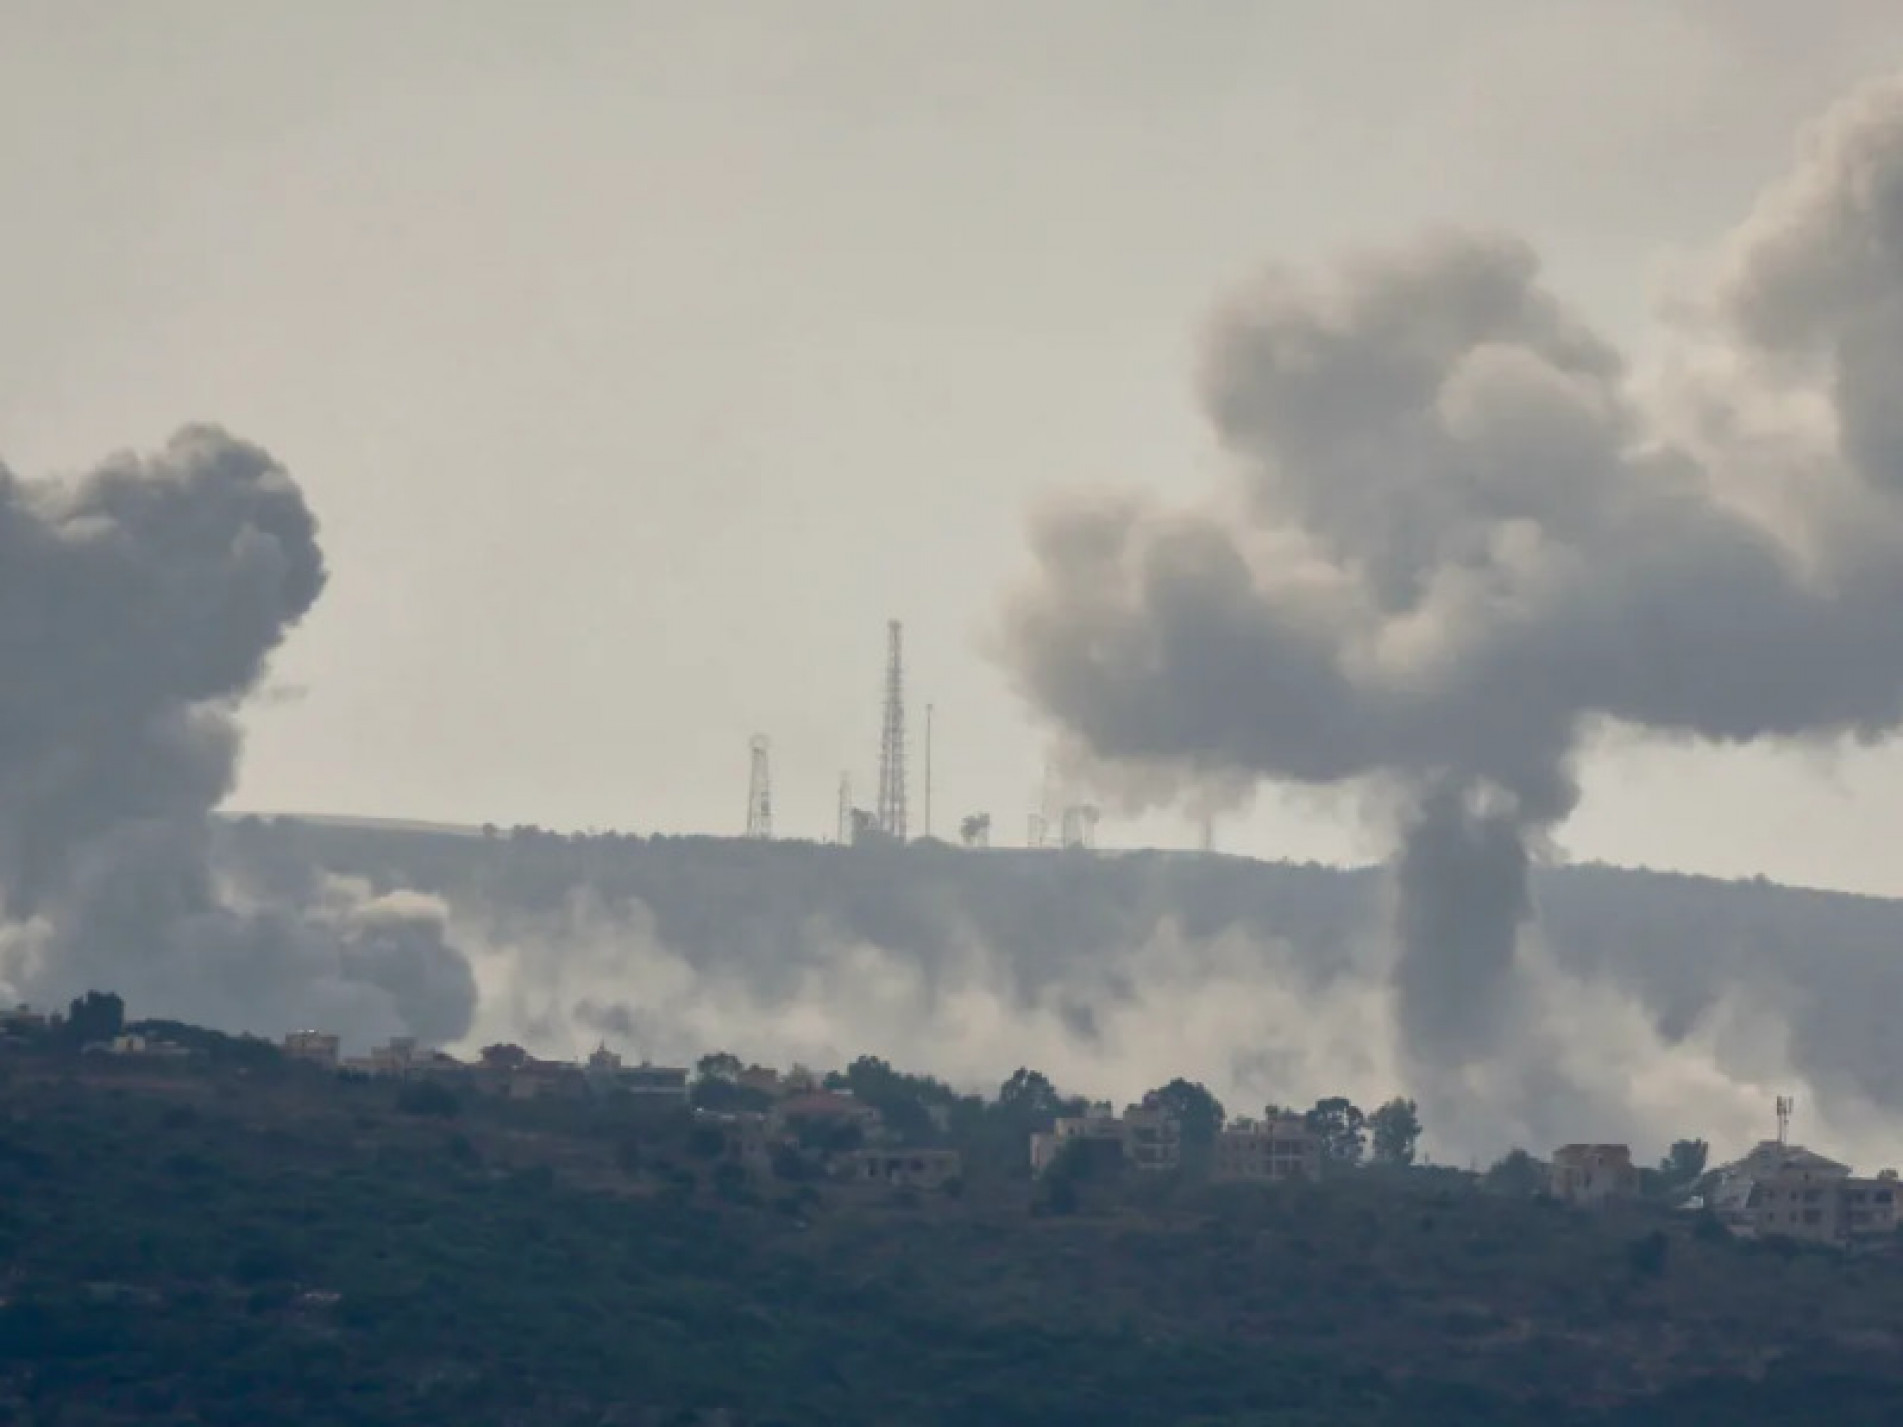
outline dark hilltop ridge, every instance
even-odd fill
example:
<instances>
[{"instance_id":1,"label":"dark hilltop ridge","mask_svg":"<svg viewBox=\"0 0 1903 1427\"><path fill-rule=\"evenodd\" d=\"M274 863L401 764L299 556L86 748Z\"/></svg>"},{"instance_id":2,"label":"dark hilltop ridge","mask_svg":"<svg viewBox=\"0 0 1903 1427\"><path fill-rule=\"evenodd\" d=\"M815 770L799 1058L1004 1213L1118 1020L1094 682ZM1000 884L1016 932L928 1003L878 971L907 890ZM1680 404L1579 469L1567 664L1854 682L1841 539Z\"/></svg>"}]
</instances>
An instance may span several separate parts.
<instances>
[{"instance_id":1,"label":"dark hilltop ridge","mask_svg":"<svg viewBox=\"0 0 1903 1427\"><path fill-rule=\"evenodd\" d=\"M1143 996L1160 960L1135 954L1167 929L1181 948L1225 942L1224 975L1237 977L1236 955L1285 995L1317 997L1385 984L1370 955L1387 937L1386 873L1193 854L969 850L938 844L856 847L714 838L551 833L531 828L468 830L385 823L243 817L218 822L216 855L227 870L254 881L311 866L385 890L405 887L441 897L453 910L459 937L508 941L524 980L560 985L575 958L577 894L610 939L638 915L642 932L699 973L743 984L764 1009L804 994L810 971L845 942L865 943L918 972L928 990L979 945L1002 999L1067 1008L1065 1030L1085 1043L1115 1006ZM1797 1081L1812 1113L1853 1104L1878 1123L1903 1110L1903 1053L1893 1009L1903 1003L1903 902L1773 885L1580 864L1537 871L1531 943L1574 983L1638 1008L1658 1054L1673 1054L1711 1018L1739 1005L1777 1028L1785 1065L1745 1064L1753 1078L1780 1073ZM640 984L615 984L611 953L600 983L570 994L570 1040L647 1030ZM1550 1106L1517 1107L1516 1142L1551 1145L1594 1133L1578 1121L1598 1109L1559 1096ZM1633 1125L1604 1124L1600 1133L1633 1134ZM661 1046L675 1056L713 1047Z\"/></svg>"}]
</instances>

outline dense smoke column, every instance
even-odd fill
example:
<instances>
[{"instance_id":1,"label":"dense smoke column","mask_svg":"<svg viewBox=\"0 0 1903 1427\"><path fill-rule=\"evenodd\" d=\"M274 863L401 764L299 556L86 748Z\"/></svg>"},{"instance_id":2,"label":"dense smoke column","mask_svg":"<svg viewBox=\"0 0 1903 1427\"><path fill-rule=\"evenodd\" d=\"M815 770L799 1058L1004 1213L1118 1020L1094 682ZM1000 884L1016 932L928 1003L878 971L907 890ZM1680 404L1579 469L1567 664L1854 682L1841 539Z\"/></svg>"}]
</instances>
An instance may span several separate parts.
<instances>
[{"instance_id":1,"label":"dense smoke column","mask_svg":"<svg viewBox=\"0 0 1903 1427\"><path fill-rule=\"evenodd\" d=\"M1488 1049L1515 1012L1513 971L1517 934L1530 915L1530 861L1523 833L1509 810L1456 786L1430 788L1403 826L1393 873L1396 894L1395 929L1400 952L1394 973L1400 1020L1410 1054L1427 1065L1457 1065Z\"/></svg>"},{"instance_id":2,"label":"dense smoke column","mask_svg":"<svg viewBox=\"0 0 1903 1427\"><path fill-rule=\"evenodd\" d=\"M1403 1043L1427 1073L1497 1052L1513 1007L1514 942L1529 916L1528 854L1574 806L1573 755L1583 734L1606 722L1729 743L1780 737L1885 737L1903 718L1903 438L1895 411L1903 364L1903 83L1888 83L1846 101L1811 136L1803 162L1726 241L1714 295L1680 328L1673 386L1639 392L1620 355L1541 286L1534 252L1513 238L1457 232L1346 261L1319 283L1272 271L1224 305L1212 323L1202 378L1203 405L1228 458L1228 478L1201 503L1171 509L1138 497L1094 492L1054 502L1035 526L1033 575L1007 607L1002 649L1020 689L1092 766L1114 770L1131 799L1240 777L1322 785L1366 782L1399 799L1395 867L1396 997Z\"/></svg>"},{"instance_id":3,"label":"dense smoke column","mask_svg":"<svg viewBox=\"0 0 1903 1427\"><path fill-rule=\"evenodd\" d=\"M440 1032L459 1032L473 1010L474 988L464 959L443 941L440 914L399 903L371 909L229 906L211 875L208 816L234 782L239 739L232 711L259 683L270 655L315 603L327 579L315 521L296 484L266 452L209 427L188 427L150 457L118 456L73 483L26 482L0 467L0 980L11 995L54 1000L94 987L120 990L137 1013L190 1015L239 1029L276 1030L287 1020L330 1015L365 1033L395 1030L420 1017ZM439 989L449 1012L420 1016L414 1008L422 987Z\"/></svg>"},{"instance_id":4,"label":"dense smoke column","mask_svg":"<svg viewBox=\"0 0 1903 1427\"><path fill-rule=\"evenodd\" d=\"M71 883L83 852L128 823L199 817L226 792L235 766L236 734L226 709L256 684L268 654L315 601L326 579L313 520L297 489L264 452L203 427L183 431L153 458L117 457L72 486L25 483L0 468L0 862L0 893L11 916L30 917Z\"/></svg>"}]
</instances>

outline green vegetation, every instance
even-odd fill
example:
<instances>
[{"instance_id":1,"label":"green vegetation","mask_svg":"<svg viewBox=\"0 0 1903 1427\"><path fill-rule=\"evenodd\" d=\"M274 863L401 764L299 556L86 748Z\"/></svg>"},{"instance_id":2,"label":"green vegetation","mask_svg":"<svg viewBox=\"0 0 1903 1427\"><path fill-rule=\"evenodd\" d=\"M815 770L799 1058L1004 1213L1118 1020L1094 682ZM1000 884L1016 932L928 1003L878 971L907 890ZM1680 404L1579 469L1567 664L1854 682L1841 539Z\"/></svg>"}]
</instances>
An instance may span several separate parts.
<instances>
[{"instance_id":1,"label":"green vegetation","mask_svg":"<svg viewBox=\"0 0 1903 1427\"><path fill-rule=\"evenodd\" d=\"M991 1427L1262 1427L1538 1423L1545 1427L1896 1421L1903 1385L1891 1328L1903 1315L1903 1263L1741 1243L1650 1204L1584 1215L1527 1194L1490 1194L1458 1171L1407 1167L1373 1121L1380 1168L1274 1188L1125 1173L1078 1150L1040 1183L984 1148L1069 1105L1044 1076L1021 1070L991 1103L961 1097L868 1059L842 1073L857 1090L942 1103L931 1132L971 1146L966 1181L931 1194L817 1180L797 1154L752 1171L706 1123L621 1100L514 1102L410 1082L338 1078L221 1036L222 1053L164 1065L53 1049L0 1059L0 1420L34 1424L445 1423ZM1200 1106L1191 1085L1158 1092Z\"/></svg>"}]
</instances>

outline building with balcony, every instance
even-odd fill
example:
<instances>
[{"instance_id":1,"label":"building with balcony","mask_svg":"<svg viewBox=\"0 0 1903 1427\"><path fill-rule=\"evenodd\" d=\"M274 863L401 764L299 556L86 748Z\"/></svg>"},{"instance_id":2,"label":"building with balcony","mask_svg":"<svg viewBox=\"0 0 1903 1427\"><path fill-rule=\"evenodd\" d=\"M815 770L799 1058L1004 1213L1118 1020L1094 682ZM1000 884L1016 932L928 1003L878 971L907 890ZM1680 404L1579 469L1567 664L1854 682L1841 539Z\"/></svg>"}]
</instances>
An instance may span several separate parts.
<instances>
[{"instance_id":1,"label":"building with balcony","mask_svg":"<svg viewBox=\"0 0 1903 1427\"><path fill-rule=\"evenodd\" d=\"M1276 1183L1298 1180L1313 1181L1320 1179L1322 1152L1320 1139L1310 1130L1303 1116L1296 1114L1271 1115L1260 1120L1240 1119L1225 1126L1216 1136L1211 1166L1212 1177L1219 1180Z\"/></svg>"}]
</instances>

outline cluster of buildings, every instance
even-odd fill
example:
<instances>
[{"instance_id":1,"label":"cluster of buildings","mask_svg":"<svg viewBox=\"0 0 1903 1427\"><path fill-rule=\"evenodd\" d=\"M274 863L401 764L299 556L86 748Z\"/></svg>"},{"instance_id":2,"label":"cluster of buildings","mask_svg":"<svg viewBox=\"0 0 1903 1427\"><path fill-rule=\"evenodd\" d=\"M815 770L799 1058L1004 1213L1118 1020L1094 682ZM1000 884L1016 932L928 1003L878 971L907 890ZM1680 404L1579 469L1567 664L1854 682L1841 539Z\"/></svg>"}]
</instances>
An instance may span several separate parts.
<instances>
[{"instance_id":1,"label":"cluster of buildings","mask_svg":"<svg viewBox=\"0 0 1903 1427\"><path fill-rule=\"evenodd\" d=\"M1894 1170L1882 1170L1873 1178L1856 1177L1850 1167L1783 1141L1764 1141L1741 1159L1719 1170L1702 1202L1737 1233L1753 1237L1774 1235L1813 1242L1852 1244L1895 1236L1898 1226L1898 1194L1903 1189Z\"/></svg>"},{"instance_id":2,"label":"cluster of buildings","mask_svg":"<svg viewBox=\"0 0 1903 1427\"><path fill-rule=\"evenodd\" d=\"M1874 1177L1858 1177L1850 1167L1780 1138L1760 1142L1747 1155L1702 1177L1702 1192L1690 1194L1682 1207L1708 1211L1739 1237L1781 1237L1808 1242L1848 1246L1894 1238L1903 1219L1898 1218L1903 1186L1895 1170L1882 1170ZM1571 1144L1556 1150L1549 1167L1548 1191L1562 1202L1590 1207L1639 1198L1643 1180L1626 1144Z\"/></svg>"},{"instance_id":3,"label":"cluster of buildings","mask_svg":"<svg viewBox=\"0 0 1903 1427\"><path fill-rule=\"evenodd\" d=\"M832 1177L853 1182L922 1189L940 1189L962 1176L961 1157L956 1150L895 1144L878 1110L846 1092L824 1088L817 1077L800 1068L785 1073L757 1065L738 1070L729 1082L768 1108L756 1110L693 1110L696 1123L721 1135L724 1156L758 1173L771 1172L777 1153L794 1152ZM287 1058L347 1074L432 1080L510 1099L583 1098L620 1091L656 1108L687 1109L692 1103L688 1068L630 1063L602 1044L582 1062L540 1059L513 1045L490 1046L471 1062L420 1046L413 1038L395 1038L362 1057L343 1057L338 1035L305 1029L286 1035L280 1048Z\"/></svg>"},{"instance_id":4,"label":"cluster of buildings","mask_svg":"<svg viewBox=\"0 0 1903 1427\"><path fill-rule=\"evenodd\" d=\"M346 1073L366 1076L435 1079L516 1099L555 1097L583 1098L607 1090L619 1090L656 1101L684 1105L688 1100L690 1072L686 1068L624 1063L621 1057L601 1046L583 1062L543 1060L513 1045L491 1046L473 1063L420 1045L414 1037L397 1037L359 1057L344 1057L337 1034L301 1029L287 1034L279 1047L286 1058Z\"/></svg>"},{"instance_id":5,"label":"cluster of buildings","mask_svg":"<svg viewBox=\"0 0 1903 1427\"><path fill-rule=\"evenodd\" d=\"M793 1153L839 1180L896 1187L939 1190L963 1176L958 1150L900 1143L877 1108L797 1067L787 1072L752 1064L723 1077L749 1108L692 1111L697 1123L720 1133L725 1155L753 1170L770 1171L781 1153ZM1903 1183L1892 1169L1869 1177L1785 1139L1789 1102L1779 1101L1779 1138L1761 1142L1743 1157L1703 1176L1682 1207L1708 1211L1740 1237L1775 1237L1844 1246L1896 1239L1903 1222ZM623 1092L651 1105L687 1110L694 1104L688 1068L630 1063L602 1045L581 1062L543 1060L514 1045L491 1046L468 1062L400 1036L360 1056L345 1057L337 1034L302 1029L285 1035L279 1048L286 1058L350 1075L431 1079L516 1100ZM1029 1136L1030 1169L1041 1176L1067 1155L1141 1173L1170 1172L1183 1167L1183 1127L1169 1108L1152 1096L1119 1112L1102 1102ZM1214 1180L1274 1183L1320 1179L1325 1146L1301 1114L1271 1111L1259 1119L1233 1119L1216 1131L1206 1167ZM1625 1144L1577 1143L1558 1147L1546 1168L1546 1188L1554 1199L1585 1208L1641 1198L1645 1178ZM132 1030L84 1049L123 1056L177 1058L191 1054L186 1048ZM46 1014L19 1006L0 1009L0 1043L31 1040L53 1024ZM951 1129L942 1110L930 1110L940 1132Z\"/></svg>"},{"instance_id":6,"label":"cluster of buildings","mask_svg":"<svg viewBox=\"0 0 1903 1427\"><path fill-rule=\"evenodd\" d=\"M767 1097L767 1109L720 1112L696 1110L696 1120L723 1133L731 1156L756 1173L771 1171L778 1156L792 1155L839 1181L922 1190L942 1189L962 1179L962 1157L956 1149L901 1144L890 1131L880 1111L847 1091L823 1088L807 1071L786 1074L756 1066L737 1073L732 1083ZM941 1131L949 1126L936 1116Z\"/></svg>"},{"instance_id":7,"label":"cluster of buildings","mask_svg":"<svg viewBox=\"0 0 1903 1427\"><path fill-rule=\"evenodd\" d=\"M1092 1105L1083 1116L1057 1118L1051 1130L1034 1132L1029 1142L1032 1173L1042 1175L1067 1154L1145 1172L1173 1171L1182 1167L1182 1134L1179 1120L1151 1096L1144 1103L1127 1106L1119 1115L1108 1102ZM1294 1180L1318 1180L1321 1172L1322 1148L1320 1140L1300 1114L1271 1113L1260 1119L1229 1120L1216 1134L1208 1172L1216 1180L1276 1183Z\"/></svg>"}]
</instances>

